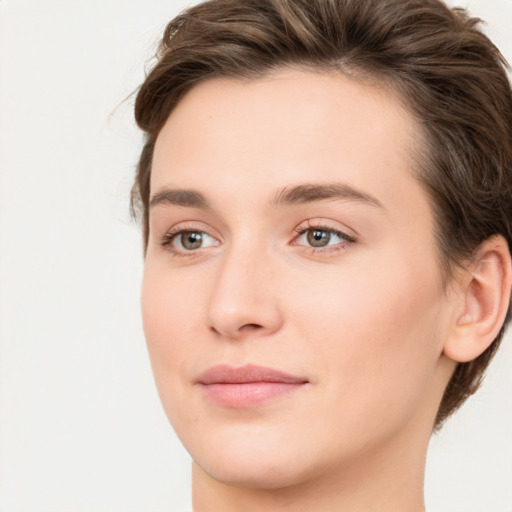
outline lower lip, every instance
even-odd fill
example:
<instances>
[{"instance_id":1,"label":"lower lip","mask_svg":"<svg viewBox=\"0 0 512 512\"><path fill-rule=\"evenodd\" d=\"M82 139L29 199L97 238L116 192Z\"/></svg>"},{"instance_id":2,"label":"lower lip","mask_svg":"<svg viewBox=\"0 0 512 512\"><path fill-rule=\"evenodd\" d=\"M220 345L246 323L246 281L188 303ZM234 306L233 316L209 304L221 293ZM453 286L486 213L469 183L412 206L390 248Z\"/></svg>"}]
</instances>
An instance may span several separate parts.
<instances>
[{"instance_id":1,"label":"lower lip","mask_svg":"<svg viewBox=\"0 0 512 512\"><path fill-rule=\"evenodd\" d=\"M232 408L246 408L253 407L284 395L303 387L306 383L259 382L251 382L249 383L220 383L203 385L204 391L208 399L221 406Z\"/></svg>"}]
</instances>

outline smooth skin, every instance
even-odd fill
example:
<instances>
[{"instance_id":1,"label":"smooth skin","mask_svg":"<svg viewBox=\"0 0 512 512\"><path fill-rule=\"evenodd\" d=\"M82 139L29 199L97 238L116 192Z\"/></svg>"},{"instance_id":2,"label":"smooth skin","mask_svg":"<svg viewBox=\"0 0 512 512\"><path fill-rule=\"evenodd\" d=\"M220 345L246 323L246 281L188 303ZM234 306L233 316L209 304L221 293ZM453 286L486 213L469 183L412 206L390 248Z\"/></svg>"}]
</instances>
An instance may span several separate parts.
<instances>
[{"instance_id":1,"label":"smooth skin","mask_svg":"<svg viewBox=\"0 0 512 512\"><path fill-rule=\"evenodd\" d=\"M416 122L390 91L340 75L285 68L257 81L211 80L194 87L173 111L156 141L151 181L150 235L145 264L142 298L144 328L157 387L168 418L193 459L193 502L195 512L266 511L423 512L423 481L426 452L438 406L457 361L474 359L492 342L502 324L510 291L510 256L501 236L485 242L468 270L458 269L452 282L444 282L434 235L434 219L428 196L414 175L414 152L421 149L422 135ZM235 367L256 363L307 379L306 386L251 407L228 408L211 401L197 380L203 371L220 363Z\"/></svg>"}]
</instances>

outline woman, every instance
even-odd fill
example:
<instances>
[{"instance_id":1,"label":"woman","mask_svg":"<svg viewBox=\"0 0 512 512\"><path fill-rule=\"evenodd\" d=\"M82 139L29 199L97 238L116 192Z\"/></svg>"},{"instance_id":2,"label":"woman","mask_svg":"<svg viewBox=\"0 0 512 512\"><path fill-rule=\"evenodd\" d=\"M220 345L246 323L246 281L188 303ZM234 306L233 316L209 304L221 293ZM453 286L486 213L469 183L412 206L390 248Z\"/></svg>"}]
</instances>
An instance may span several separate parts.
<instances>
[{"instance_id":1,"label":"woman","mask_svg":"<svg viewBox=\"0 0 512 512\"><path fill-rule=\"evenodd\" d=\"M144 232L145 266L142 297L144 328L157 387L169 419L193 459L193 510L408 511L424 511L423 478L429 436L478 386L484 370L498 346L507 322L512 278L510 251L512 240L512 95L501 55L464 11L451 10L437 0L251 0L214 0L190 9L167 25L157 62L139 91L135 108L137 122L147 135L133 192L133 204L141 210Z\"/></svg>"}]
</instances>

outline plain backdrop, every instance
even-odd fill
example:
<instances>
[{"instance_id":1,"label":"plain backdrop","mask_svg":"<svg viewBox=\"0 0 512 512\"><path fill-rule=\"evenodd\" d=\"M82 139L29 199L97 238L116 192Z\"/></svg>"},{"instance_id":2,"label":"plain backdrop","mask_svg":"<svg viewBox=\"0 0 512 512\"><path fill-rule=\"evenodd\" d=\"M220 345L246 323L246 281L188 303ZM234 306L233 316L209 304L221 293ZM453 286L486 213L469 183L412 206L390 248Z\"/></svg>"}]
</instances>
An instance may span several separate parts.
<instances>
[{"instance_id":1,"label":"plain backdrop","mask_svg":"<svg viewBox=\"0 0 512 512\"><path fill-rule=\"evenodd\" d=\"M0 0L0 512L157 512L190 510L190 460L167 422L157 396L143 338L139 309L139 291L142 267L140 235L128 214L128 195L142 139L132 120L133 92L141 81L165 23L191 2L172 0L149 0L130 2L119 0ZM427 468L426 493L428 507L437 512L512 512L512 339L509 335L489 372L484 387L433 440ZM467 2L474 13L489 21L487 30L508 58L512 60L512 0L476 0Z\"/></svg>"}]
</instances>

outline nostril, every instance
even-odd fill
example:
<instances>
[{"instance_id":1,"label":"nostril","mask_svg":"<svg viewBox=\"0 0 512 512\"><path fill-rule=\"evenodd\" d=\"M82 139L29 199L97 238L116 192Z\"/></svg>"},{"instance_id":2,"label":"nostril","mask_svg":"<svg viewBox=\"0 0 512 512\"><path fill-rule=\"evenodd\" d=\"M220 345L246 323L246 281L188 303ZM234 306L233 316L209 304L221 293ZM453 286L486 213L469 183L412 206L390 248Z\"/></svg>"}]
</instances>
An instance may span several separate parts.
<instances>
[{"instance_id":1,"label":"nostril","mask_svg":"<svg viewBox=\"0 0 512 512\"><path fill-rule=\"evenodd\" d=\"M232 337L230 336L236 337L241 334L245 333L249 333L257 331L263 328L261 324L250 323L248 324L243 324L240 328L236 329L232 332L223 332L222 329L219 329L214 326L210 326L210 330L214 333L218 335Z\"/></svg>"},{"instance_id":2,"label":"nostril","mask_svg":"<svg viewBox=\"0 0 512 512\"><path fill-rule=\"evenodd\" d=\"M256 330L262 328L262 326L258 324L252 323L248 324L246 324L241 327L241 330Z\"/></svg>"}]
</instances>

